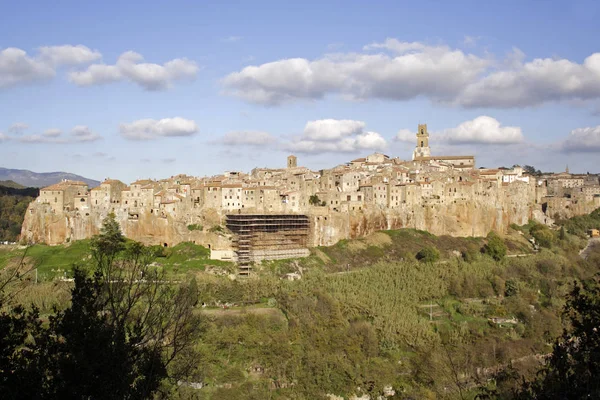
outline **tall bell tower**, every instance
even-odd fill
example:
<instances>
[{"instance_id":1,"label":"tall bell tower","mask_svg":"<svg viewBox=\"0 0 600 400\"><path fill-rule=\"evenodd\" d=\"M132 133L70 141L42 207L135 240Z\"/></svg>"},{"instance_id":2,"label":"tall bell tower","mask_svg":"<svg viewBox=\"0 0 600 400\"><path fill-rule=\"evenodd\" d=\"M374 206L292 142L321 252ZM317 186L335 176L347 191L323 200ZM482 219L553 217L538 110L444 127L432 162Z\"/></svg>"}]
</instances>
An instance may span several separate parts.
<instances>
[{"instance_id":1,"label":"tall bell tower","mask_svg":"<svg viewBox=\"0 0 600 400\"><path fill-rule=\"evenodd\" d=\"M427 129L427 124L418 124L418 130L416 136L417 140L417 144L415 149L413 153L413 160L422 157L430 157L431 155L430 149L428 141L429 141L429 135Z\"/></svg>"}]
</instances>

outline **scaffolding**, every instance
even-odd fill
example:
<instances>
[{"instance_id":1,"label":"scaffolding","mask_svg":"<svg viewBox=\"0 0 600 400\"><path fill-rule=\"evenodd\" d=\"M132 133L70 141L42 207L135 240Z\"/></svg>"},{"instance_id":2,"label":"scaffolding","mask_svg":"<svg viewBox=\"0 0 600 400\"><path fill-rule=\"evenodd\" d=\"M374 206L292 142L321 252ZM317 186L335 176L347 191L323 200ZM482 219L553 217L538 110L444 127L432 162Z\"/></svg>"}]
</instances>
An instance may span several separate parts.
<instances>
[{"instance_id":1,"label":"scaffolding","mask_svg":"<svg viewBox=\"0 0 600 400\"><path fill-rule=\"evenodd\" d=\"M287 214L239 214L235 215L227 215L226 226L233 234L233 248L238 262L240 275L247 275L251 273L251 263L267 260L303 257L309 255L308 247L310 232L310 220L307 215Z\"/></svg>"}]
</instances>

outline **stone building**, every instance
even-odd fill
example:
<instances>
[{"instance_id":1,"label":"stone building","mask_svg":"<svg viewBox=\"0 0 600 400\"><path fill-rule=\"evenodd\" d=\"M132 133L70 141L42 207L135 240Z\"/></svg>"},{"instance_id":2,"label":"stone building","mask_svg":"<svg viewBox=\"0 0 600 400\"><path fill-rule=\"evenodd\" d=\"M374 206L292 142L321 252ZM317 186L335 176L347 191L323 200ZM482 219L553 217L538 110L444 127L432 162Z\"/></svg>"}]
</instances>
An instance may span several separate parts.
<instances>
[{"instance_id":1,"label":"stone building","mask_svg":"<svg viewBox=\"0 0 600 400\"><path fill-rule=\"evenodd\" d=\"M436 156L431 154L430 139L426 124L418 125L413 159L409 161L379 153L370 154L330 168L314 171L298 165L296 156L288 156L285 168L255 168L248 174L234 170L210 177L179 175L160 180L147 179L135 181L128 186L118 180L108 179L90 191L83 182L66 181L41 189L39 197L29 207L22 230L23 240L53 244L87 238L98 232L106 215L111 211L115 213L124 233L129 237L148 244L173 245L183 241L190 241L207 246L216 254L233 259L234 238L223 228L231 215L260 215L263 220L276 215L305 216L310 222L310 243L314 245L330 245L341 239L365 235L376 230L408 227L427 230L433 233L460 236L485 236L492 230L504 232L511 223L524 224L532 218L551 225L554 215L570 216L588 212L600 206L600 187L597 176L571 174L567 172L539 177L527 176L519 166L511 169L475 169L475 156ZM187 229L192 224L202 229Z\"/></svg>"}]
</instances>

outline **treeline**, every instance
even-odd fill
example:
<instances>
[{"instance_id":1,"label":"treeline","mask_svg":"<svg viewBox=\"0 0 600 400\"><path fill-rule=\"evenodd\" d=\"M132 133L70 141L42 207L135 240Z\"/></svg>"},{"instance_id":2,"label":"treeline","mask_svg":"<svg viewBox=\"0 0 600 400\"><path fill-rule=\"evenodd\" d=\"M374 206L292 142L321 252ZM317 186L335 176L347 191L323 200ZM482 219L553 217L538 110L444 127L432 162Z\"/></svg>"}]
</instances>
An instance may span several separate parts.
<instances>
[{"instance_id":1,"label":"treeline","mask_svg":"<svg viewBox=\"0 0 600 400\"><path fill-rule=\"evenodd\" d=\"M32 201L39 195L39 188L19 188L0 186L0 241L7 241L12 242L17 241L21 231L21 228L28 205Z\"/></svg>"}]
</instances>

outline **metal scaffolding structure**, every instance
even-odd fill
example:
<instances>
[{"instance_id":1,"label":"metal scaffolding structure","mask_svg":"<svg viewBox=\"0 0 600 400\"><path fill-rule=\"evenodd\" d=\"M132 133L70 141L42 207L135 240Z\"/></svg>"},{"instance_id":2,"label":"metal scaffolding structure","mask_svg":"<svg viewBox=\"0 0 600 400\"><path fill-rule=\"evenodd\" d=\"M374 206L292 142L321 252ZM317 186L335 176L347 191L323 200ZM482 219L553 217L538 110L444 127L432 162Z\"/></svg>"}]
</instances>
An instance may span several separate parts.
<instances>
[{"instance_id":1,"label":"metal scaffolding structure","mask_svg":"<svg viewBox=\"0 0 600 400\"><path fill-rule=\"evenodd\" d=\"M251 271L251 263L263 260L292 258L305 256L309 254L308 248L310 232L310 220L307 215L287 214L239 214L235 215L227 215L226 226L234 234L233 247L236 254L239 267L240 275L248 275Z\"/></svg>"}]
</instances>

